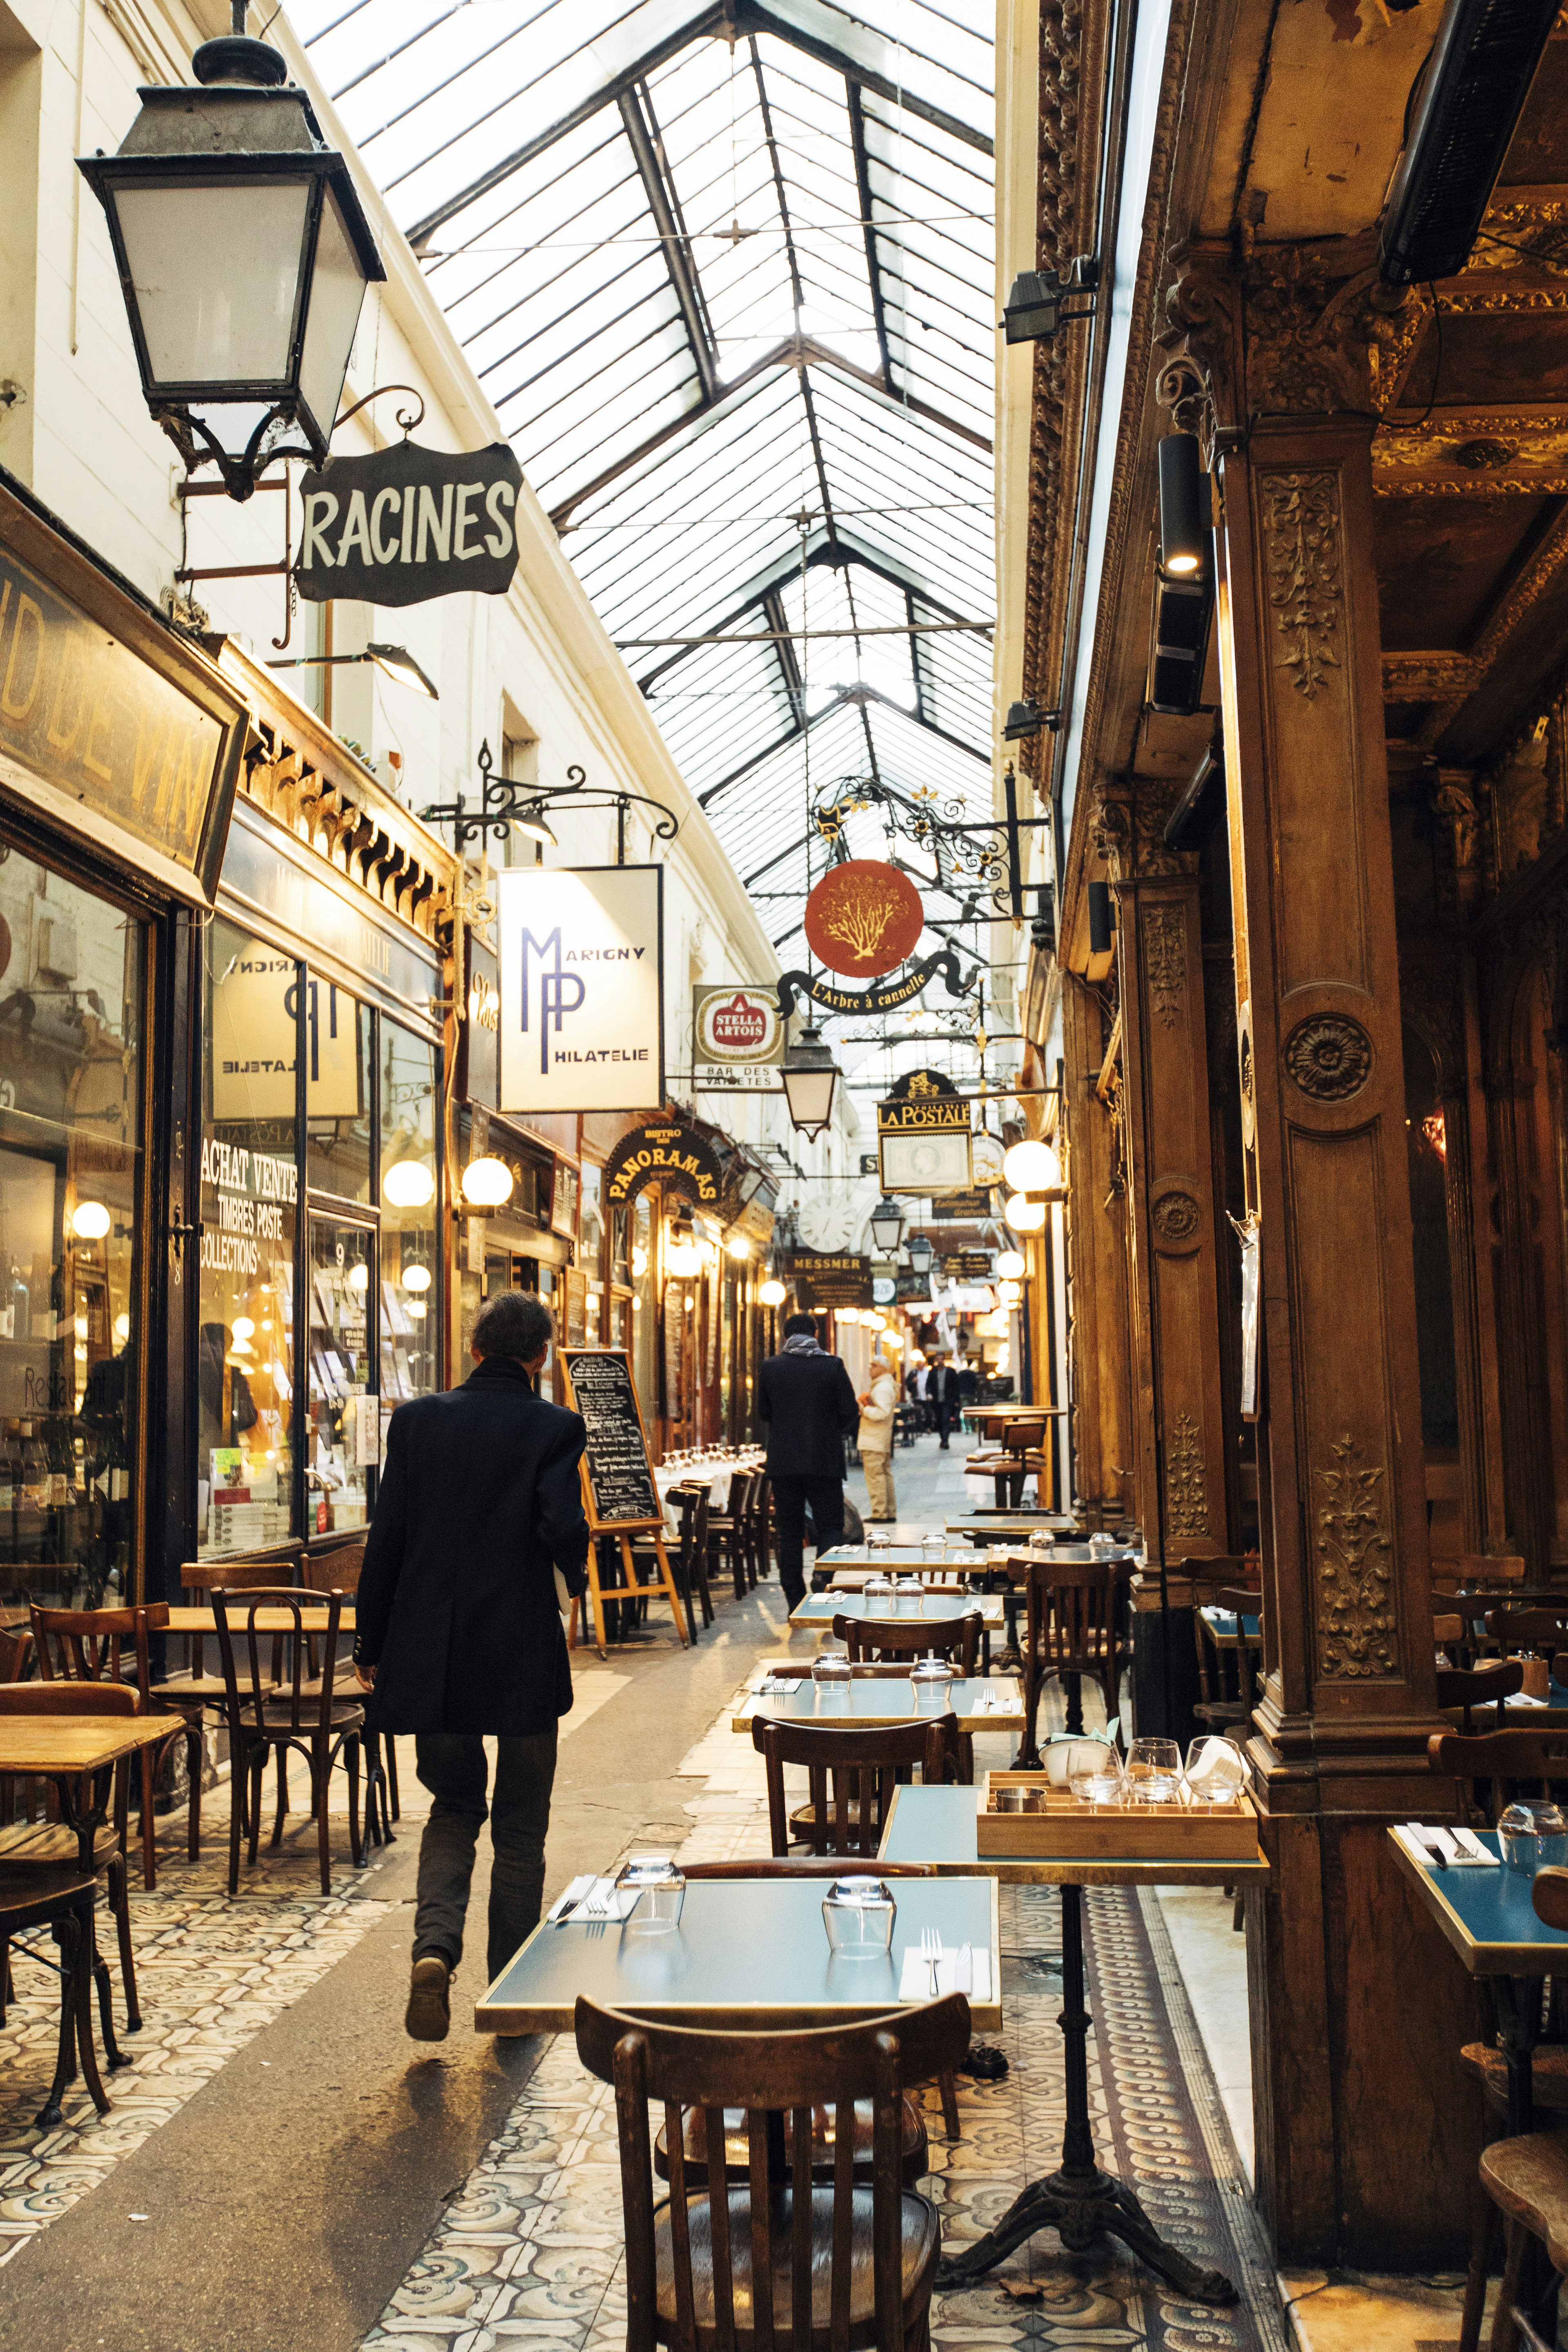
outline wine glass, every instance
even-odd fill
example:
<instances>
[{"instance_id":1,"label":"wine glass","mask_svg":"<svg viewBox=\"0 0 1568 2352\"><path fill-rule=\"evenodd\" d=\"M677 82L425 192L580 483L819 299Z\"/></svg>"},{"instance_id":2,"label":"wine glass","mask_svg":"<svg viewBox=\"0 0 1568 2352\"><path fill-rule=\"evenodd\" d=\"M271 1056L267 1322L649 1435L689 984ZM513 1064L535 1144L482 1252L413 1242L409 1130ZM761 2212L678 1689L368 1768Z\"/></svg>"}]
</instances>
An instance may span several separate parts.
<instances>
[{"instance_id":1,"label":"wine glass","mask_svg":"<svg viewBox=\"0 0 1568 2352\"><path fill-rule=\"evenodd\" d=\"M1189 1748L1185 1776L1186 1795L1189 1805L1234 1808L1247 1780L1246 1759L1233 1741L1211 1734L1194 1740Z\"/></svg>"},{"instance_id":2,"label":"wine glass","mask_svg":"<svg viewBox=\"0 0 1568 2352\"><path fill-rule=\"evenodd\" d=\"M1129 1748L1125 1772L1129 1796L1135 1804L1165 1805L1176 1802L1182 1781L1182 1754L1176 1741L1163 1738L1136 1738Z\"/></svg>"}]
</instances>

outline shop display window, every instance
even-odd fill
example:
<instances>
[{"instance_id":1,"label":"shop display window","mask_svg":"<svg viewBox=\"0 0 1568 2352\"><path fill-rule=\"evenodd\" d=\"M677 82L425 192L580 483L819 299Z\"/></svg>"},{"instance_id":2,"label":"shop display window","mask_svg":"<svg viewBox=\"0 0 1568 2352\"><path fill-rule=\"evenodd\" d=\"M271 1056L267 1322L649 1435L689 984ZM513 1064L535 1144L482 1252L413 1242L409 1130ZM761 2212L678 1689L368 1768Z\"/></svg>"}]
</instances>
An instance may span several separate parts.
<instances>
[{"instance_id":1,"label":"shop display window","mask_svg":"<svg viewBox=\"0 0 1568 2352\"><path fill-rule=\"evenodd\" d=\"M312 1214L310 1230L308 1349L309 1444L306 1463L306 1504L309 1535L342 1533L366 1526L374 1497L374 1478L381 1450L381 1408L375 1387L371 1332L376 1236L371 1229L334 1217Z\"/></svg>"},{"instance_id":2,"label":"shop display window","mask_svg":"<svg viewBox=\"0 0 1568 2352\"><path fill-rule=\"evenodd\" d=\"M610 1343L605 1305L605 1228L601 1200L602 1170L597 1164L584 1160L581 1174L581 1228L577 1256L585 1283L584 1304L584 1343L592 1348Z\"/></svg>"},{"instance_id":3,"label":"shop display window","mask_svg":"<svg viewBox=\"0 0 1568 2352\"><path fill-rule=\"evenodd\" d=\"M383 1016L379 1023L380 1390L384 1423L397 1404L440 1386L439 1264L437 1170L437 1065L435 1048Z\"/></svg>"},{"instance_id":4,"label":"shop display window","mask_svg":"<svg viewBox=\"0 0 1568 2352\"><path fill-rule=\"evenodd\" d=\"M31 1598L47 1605L96 1606L131 1589L139 1451L132 1419L139 1340L136 1246L142 1177L145 937L142 924L46 867L0 845L0 1594L13 1611Z\"/></svg>"},{"instance_id":5,"label":"shop display window","mask_svg":"<svg viewBox=\"0 0 1568 2352\"><path fill-rule=\"evenodd\" d=\"M310 1190L366 1205L373 1198L372 1014L334 982L311 971L305 981L304 1024L309 1183Z\"/></svg>"},{"instance_id":6,"label":"shop display window","mask_svg":"<svg viewBox=\"0 0 1568 2352\"><path fill-rule=\"evenodd\" d=\"M220 919L207 928L205 1095L201 1163L197 1507L198 1553L254 1551L294 1536L294 1286L298 1202L294 1045L299 965Z\"/></svg>"}]
</instances>

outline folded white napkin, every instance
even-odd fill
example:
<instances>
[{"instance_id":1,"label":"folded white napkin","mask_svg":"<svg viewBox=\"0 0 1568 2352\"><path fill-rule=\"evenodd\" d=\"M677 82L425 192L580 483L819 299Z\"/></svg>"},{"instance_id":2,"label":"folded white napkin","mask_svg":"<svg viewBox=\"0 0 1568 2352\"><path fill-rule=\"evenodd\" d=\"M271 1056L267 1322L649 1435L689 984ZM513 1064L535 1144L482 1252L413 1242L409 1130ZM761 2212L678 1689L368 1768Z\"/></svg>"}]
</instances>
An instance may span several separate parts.
<instances>
[{"instance_id":1,"label":"folded white napkin","mask_svg":"<svg viewBox=\"0 0 1568 2352\"><path fill-rule=\"evenodd\" d=\"M938 1997L959 1990L976 2001L988 2001L991 1997L990 1955L987 1949L971 1946L955 1948L944 1948L937 1964ZM905 2001L923 2001L931 2000L930 1966L915 1946L906 1949L901 1969L899 1999Z\"/></svg>"},{"instance_id":2,"label":"folded white napkin","mask_svg":"<svg viewBox=\"0 0 1568 2352\"><path fill-rule=\"evenodd\" d=\"M1472 1865L1499 1866L1499 1857L1488 1850L1469 1829L1413 1822L1399 1826L1396 1832L1415 1858L1426 1865L1431 1863L1431 1849L1436 1845L1449 1865Z\"/></svg>"},{"instance_id":3,"label":"folded white napkin","mask_svg":"<svg viewBox=\"0 0 1568 2352\"><path fill-rule=\"evenodd\" d=\"M803 1685L804 1677L767 1677L758 1686L759 1694L766 1696L790 1695L798 1692Z\"/></svg>"}]
</instances>

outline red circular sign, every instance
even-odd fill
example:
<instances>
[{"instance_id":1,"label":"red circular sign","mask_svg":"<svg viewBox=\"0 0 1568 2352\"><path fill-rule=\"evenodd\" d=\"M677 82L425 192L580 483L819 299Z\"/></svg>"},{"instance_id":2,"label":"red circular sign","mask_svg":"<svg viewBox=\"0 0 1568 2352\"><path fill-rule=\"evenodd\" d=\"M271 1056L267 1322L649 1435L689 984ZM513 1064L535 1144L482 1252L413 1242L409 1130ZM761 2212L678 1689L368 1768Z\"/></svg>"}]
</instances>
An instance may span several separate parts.
<instances>
[{"instance_id":1,"label":"red circular sign","mask_svg":"<svg viewBox=\"0 0 1568 2352\"><path fill-rule=\"evenodd\" d=\"M851 860L836 866L814 887L806 903L804 927L811 952L827 969L850 977L871 979L889 972L913 954L925 923L920 895L910 878L882 860Z\"/></svg>"}]
</instances>

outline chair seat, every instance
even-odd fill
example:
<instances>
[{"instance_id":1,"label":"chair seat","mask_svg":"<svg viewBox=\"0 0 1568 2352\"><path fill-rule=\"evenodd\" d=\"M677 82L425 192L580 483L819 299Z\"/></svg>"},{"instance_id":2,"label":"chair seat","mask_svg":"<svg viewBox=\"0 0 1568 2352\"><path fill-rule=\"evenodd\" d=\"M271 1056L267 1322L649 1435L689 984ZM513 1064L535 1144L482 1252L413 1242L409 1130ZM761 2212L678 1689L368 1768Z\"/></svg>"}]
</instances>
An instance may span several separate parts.
<instances>
[{"instance_id":1,"label":"chair seat","mask_svg":"<svg viewBox=\"0 0 1568 2352\"><path fill-rule=\"evenodd\" d=\"M872 2239L873 2198L869 2188L851 2191L848 2344L869 2348L878 2343ZM926 2198L906 2189L902 2195L901 2294L906 2314L925 2294L941 2249L937 2210ZM814 2352L828 2352L831 2337L830 2305L834 2203L832 2190L817 2189L811 2195L811 2338ZM728 2202L736 2343L744 2347L753 2342L751 2207L748 2192L731 2189ZM710 2211L706 2191L688 2199L695 2323L700 2346L713 2341L716 2325ZM792 2313L791 2244L794 2193L788 2186L779 2190L769 2216L774 2331L788 2342ZM667 2343L678 2328L668 2202L655 2215L658 2332Z\"/></svg>"},{"instance_id":2,"label":"chair seat","mask_svg":"<svg viewBox=\"0 0 1568 2352\"><path fill-rule=\"evenodd\" d=\"M16 1824L0 1832L0 1864L33 1871L42 1868L76 1870L79 1850L77 1833L65 1822ZM118 1833L111 1822L100 1823L94 1838L94 1865L97 1870L104 1869L121 1850Z\"/></svg>"},{"instance_id":3,"label":"chair seat","mask_svg":"<svg viewBox=\"0 0 1568 2352\"><path fill-rule=\"evenodd\" d=\"M1568 2117L1568 2044L1542 2044L1534 2052L1531 2071L1533 2105L1540 2113ZM1508 2097L1508 2071L1502 2050L1481 2042L1464 2045L1459 2055L1466 2071L1481 2084L1489 2100L1503 2107Z\"/></svg>"},{"instance_id":4,"label":"chair seat","mask_svg":"<svg viewBox=\"0 0 1568 2352\"><path fill-rule=\"evenodd\" d=\"M308 1705L312 1694L303 1690L300 1704L301 1721L294 1726L292 1700L289 1697L263 1699L261 1712L263 1729L283 1733L292 1729L298 1737L307 1737L320 1727L319 1706ZM363 1707L356 1703L332 1701L329 1713L329 1729L338 1733L363 1727ZM245 1728L253 1731L257 1728L254 1709L247 1706L245 1715Z\"/></svg>"},{"instance_id":5,"label":"chair seat","mask_svg":"<svg viewBox=\"0 0 1568 2352\"><path fill-rule=\"evenodd\" d=\"M227 1694L222 1676L194 1675L153 1685L151 1694L154 1712L182 1713L195 1707L222 1703Z\"/></svg>"},{"instance_id":6,"label":"chair seat","mask_svg":"<svg viewBox=\"0 0 1568 2352\"><path fill-rule=\"evenodd\" d=\"M904 2185L912 2189L929 2169L929 2138L919 2104L906 2096L902 2103L901 2170ZM706 2113L698 2107L685 2110L682 2142L688 2188L705 2186L708 2180ZM743 2182L749 2176L750 2157L744 2109L725 2109L725 2163L731 2179ZM831 2181L835 2159L835 2137L830 2109L813 2109L813 2179ZM853 2155L857 2177L869 2180L873 2151L873 2111L870 2100L855 2103ZM654 2168L659 2178L668 2179L668 2131L661 2127L655 2142Z\"/></svg>"},{"instance_id":7,"label":"chair seat","mask_svg":"<svg viewBox=\"0 0 1568 2352\"><path fill-rule=\"evenodd\" d=\"M1500 2210L1543 2242L1555 2269L1568 2273L1568 2130L1550 2133L1536 2133L1495 2142L1481 2153L1479 2177Z\"/></svg>"}]
</instances>

